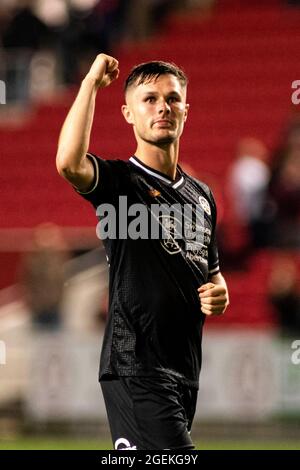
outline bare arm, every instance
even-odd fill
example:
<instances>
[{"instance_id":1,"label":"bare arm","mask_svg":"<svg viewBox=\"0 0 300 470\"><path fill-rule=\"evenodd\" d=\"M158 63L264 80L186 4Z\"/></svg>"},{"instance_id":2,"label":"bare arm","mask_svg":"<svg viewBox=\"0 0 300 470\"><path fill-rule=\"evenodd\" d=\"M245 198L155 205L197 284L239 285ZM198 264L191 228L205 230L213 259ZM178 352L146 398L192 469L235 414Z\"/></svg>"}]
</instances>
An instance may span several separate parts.
<instances>
[{"instance_id":1,"label":"bare arm","mask_svg":"<svg viewBox=\"0 0 300 470\"><path fill-rule=\"evenodd\" d=\"M71 108L63 125L60 135L56 160L56 164L59 174L80 190L84 191L88 189L93 181L94 175L93 167L90 161L86 157L89 145L95 107L95 101L98 89L103 88L111 84L119 76L118 61L112 57L104 54L99 54L95 60L89 72L82 82L79 92Z\"/></svg>"},{"instance_id":2,"label":"bare arm","mask_svg":"<svg viewBox=\"0 0 300 470\"><path fill-rule=\"evenodd\" d=\"M229 304L229 297L227 285L225 280L221 273L211 276L210 281L199 288L198 292L200 300L202 312L207 315L219 315L224 313L226 309Z\"/></svg>"}]
</instances>

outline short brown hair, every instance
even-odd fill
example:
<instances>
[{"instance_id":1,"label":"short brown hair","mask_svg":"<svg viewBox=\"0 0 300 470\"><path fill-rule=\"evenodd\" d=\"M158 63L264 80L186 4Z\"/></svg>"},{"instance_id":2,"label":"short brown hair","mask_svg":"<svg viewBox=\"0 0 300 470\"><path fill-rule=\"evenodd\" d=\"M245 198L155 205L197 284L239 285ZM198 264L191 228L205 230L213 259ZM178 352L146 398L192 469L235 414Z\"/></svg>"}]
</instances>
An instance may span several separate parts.
<instances>
[{"instance_id":1,"label":"short brown hair","mask_svg":"<svg viewBox=\"0 0 300 470\"><path fill-rule=\"evenodd\" d=\"M125 82L124 88L125 94L129 87L135 84L137 86L141 84L156 80L159 76L167 74L172 74L178 79L182 86L187 87L188 79L184 71L179 68L176 64L160 61L149 61L151 62L142 63L134 67L131 71Z\"/></svg>"}]
</instances>

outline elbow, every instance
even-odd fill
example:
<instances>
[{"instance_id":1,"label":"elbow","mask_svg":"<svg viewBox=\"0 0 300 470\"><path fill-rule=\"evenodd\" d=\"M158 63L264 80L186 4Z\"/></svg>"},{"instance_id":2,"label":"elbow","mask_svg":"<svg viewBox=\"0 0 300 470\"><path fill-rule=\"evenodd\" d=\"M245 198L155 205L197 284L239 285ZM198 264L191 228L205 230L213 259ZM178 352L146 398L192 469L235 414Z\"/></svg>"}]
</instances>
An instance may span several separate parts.
<instances>
[{"instance_id":1,"label":"elbow","mask_svg":"<svg viewBox=\"0 0 300 470\"><path fill-rule=\"evenodd\" d=\"M56 167L57 171L60 176L64 177L65 173L66 175L67 170L67 166L63 164L62 163L62 162L57 159L56 160Z\"/></svg>"},{"instance_id":2,"label":"elbow","mask_svg":"<svg viewBox=\"0 0 300 470\"><path fill-rule=\"evenodd\" d=\"M74 175L74 171L72 171L70 166L66 163L60 161L56 161L56 165L57 171L60 176L65 178L68 179L72 174L73 173Z\"/></svg>"},{"instance_id":3,"label":"elbow","mask_svg":"<svg viewBox=\"0 0 300 470\"><path fill-rule=\"evenodd\" d=\"M56 158L56 166L58 174L64 178L70 181L74 180L78 174L79 173L79 169L77 165L75 165L72 161L73 159L69 156L67 156L59 152L58 151Z\"/></svg>"},{"instance_id":4,"label":"elbow","mask_svg":"<svg viewBox=\"0 0 300 470\"><path fill-rule=\"evenodd\" d=\"M65 155L58 148L58 151L56 157L56 169L60 176L64 176L65 172L68 170L69 164L67 159Z\"/></svg>"}]
</instances>

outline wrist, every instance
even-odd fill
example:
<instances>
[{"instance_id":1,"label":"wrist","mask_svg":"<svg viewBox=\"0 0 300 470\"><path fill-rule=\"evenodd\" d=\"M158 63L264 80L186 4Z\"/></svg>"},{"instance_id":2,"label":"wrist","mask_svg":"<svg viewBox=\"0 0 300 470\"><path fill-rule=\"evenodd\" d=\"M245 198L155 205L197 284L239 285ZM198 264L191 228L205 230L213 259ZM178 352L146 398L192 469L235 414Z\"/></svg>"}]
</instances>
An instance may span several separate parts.
<instances>
[{"instance_id":1,"label":"wrist","mask_svg":"<svg viewBox=\"0 0 300 470\"><path fill-rule=\"evenodd\" d=\"M83 80L82 83L83 86L87 86L90 87L96 91L99 89L98 80L94 77L88 73Z\"/></svg>"}]
</instances>

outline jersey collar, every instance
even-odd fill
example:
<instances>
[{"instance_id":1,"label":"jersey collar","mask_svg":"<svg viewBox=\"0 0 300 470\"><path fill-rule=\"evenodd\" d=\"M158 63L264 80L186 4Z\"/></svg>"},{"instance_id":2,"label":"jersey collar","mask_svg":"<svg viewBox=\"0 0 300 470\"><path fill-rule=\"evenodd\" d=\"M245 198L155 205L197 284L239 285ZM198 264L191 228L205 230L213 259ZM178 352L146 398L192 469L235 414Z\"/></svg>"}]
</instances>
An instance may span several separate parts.
<instances>
[{"instance_id":1,"label":"jersey collar","mask_svg":"<svg viewBox=\"0 0 300 470\"><path fill-rule=\"evenodd\" d=\"M184 184L185 180L182 172L178 165L177 168L177 173L176 178L174 181L166 175L163 173L148 166L135 156L133 156L128 160L132 163L150 175L162 181L167 184L171 187L175 189L178 189Z\"/></svg>"}]
</instances>

